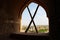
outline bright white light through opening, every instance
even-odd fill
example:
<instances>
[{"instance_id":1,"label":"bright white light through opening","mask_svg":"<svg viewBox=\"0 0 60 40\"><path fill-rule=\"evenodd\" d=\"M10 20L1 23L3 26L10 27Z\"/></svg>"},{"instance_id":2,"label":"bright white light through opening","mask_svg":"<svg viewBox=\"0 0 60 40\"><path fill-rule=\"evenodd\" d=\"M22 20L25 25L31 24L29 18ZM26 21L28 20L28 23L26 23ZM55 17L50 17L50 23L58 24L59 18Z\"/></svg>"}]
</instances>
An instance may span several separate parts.
<instances>
[{"instance_id":1,"label":"bright white light through opening","mask_svg":"<svg viewBox=\"0 0 60 40\"><path fill-rule=\"evenodd\" d=\"M39 6L39 7L36 14L34 18L35 25L37 26L38 32L43 33L48 33L49 31L49 21L47 17L47 14L45 10L42 6ZM31 20L31 18L27 9L27 7L26 7L23 12L22 15L22 32L26 32L25 31L29 24ZM28 5L29 8L32 15L33 16L36 9L38 5L39 4L34 3L30 3L30 5ZM35 32L35 31L34 27L33 22L30 27L29 32Z\"/></svg>"}]
</instances>

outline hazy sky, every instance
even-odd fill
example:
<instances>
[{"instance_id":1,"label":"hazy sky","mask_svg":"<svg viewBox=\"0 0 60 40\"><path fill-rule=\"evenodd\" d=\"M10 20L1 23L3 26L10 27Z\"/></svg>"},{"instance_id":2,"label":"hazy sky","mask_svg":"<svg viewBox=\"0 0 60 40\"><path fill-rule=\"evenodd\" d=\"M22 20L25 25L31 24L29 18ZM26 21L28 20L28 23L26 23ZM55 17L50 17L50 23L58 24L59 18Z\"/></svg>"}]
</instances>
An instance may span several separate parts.
<instances>
[{"instance_id":1,"label":"hazy sky","mask_svg":"<svg viewBox=\"0 0 60 40\"><path fill-rule=\"evenodd\" d=\"M49 23L49 21L47 17L46 12L43 7L39 6L38 10L35 17L34 16L34 21L36 25L48 25ZM23 10L22 19L22 25L29 25L29 24L31 20L31 18L27 9L26 7L24 11ZM32 3L28 6L32 15L33 16L36 9L38 5L39 4L33 3ZM33 26L33 23L32 24Z\"/></svg>"}]
</instances>

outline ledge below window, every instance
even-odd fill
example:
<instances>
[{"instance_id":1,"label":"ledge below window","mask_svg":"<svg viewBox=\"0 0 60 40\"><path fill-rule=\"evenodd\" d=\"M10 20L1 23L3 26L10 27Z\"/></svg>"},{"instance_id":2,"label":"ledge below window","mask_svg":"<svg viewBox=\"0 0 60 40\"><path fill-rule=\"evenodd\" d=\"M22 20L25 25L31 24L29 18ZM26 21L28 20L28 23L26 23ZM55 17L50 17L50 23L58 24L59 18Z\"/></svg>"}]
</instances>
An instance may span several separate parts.
<instances>
[{"instance_id":1,"label":"ledge below window","mask_svg":"<svg viewBox=\"0 0 60 40\"><path fill-rule=\"evenodd\" d=\"M32 40L32 39L35 40L39 39L40 40L41 39L42 40L46 39L47 40L49 39L49 37L48 33L11 33L10 36L10 38L15 39L17 39L21 40L19 39L23 40L26 39L24 40L29 40L27 39Z\"/></svg>"}]
</instances>

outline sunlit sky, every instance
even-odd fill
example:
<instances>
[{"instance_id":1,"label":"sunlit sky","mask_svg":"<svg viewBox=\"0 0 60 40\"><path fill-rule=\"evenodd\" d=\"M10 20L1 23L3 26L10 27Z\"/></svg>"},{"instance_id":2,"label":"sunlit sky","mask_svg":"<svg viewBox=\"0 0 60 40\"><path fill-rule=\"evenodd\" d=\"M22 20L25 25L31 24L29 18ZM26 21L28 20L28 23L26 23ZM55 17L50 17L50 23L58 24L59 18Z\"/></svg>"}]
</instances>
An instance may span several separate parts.
<instances>
[{"instance_id":1,"label":"sunlit sky","mask_svg":"<svg viewBox=\"0 0 60 40\"><path fill-rule=\"evenodd\" d=\"M39 7L36 14L34 18L34 21L36 25L49 25L49 20L48 20L46 12L42 6L39 6ZM31 18L27 9L28 8L25 8L22 15L22 25L29 25L29 24L31 20ZM38 5L39 4L34 3L30 3L28 6L32 15L33 16L36 9ZM33 24L34 23L30 24L33 25Z\"/></svg>"}]
</instances>

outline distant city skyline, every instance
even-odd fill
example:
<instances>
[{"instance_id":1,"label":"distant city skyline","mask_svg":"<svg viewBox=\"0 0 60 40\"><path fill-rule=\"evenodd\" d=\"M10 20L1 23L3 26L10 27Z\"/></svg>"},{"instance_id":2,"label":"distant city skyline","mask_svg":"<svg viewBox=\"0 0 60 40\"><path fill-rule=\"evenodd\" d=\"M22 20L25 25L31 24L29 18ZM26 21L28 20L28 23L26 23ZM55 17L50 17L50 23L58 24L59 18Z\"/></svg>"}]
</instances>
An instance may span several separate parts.
<instances>
[{"instance_id":1,"label":"distant city skyline","mask_svg":"<svg viewBox=\"0 0 60 40\"><path fill-rule=\"evenodd\" d=\"M42 6L39 6L38 10L37 11L35 18L34 16L34 21L36 25L49 25L49 21L47 17L46 12ZM31 18L27 9L28 8L25 8L22 15L22 25L27 25L28 26L31 20ZM35 3L32 3L28 6L32 15L33 16L37 6L39 5ZM33 25L33 24L32 23L32 25Z\"/></svg>"}]
</instances>

